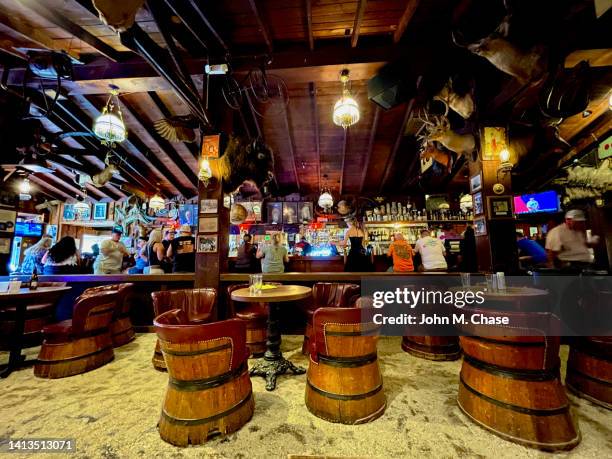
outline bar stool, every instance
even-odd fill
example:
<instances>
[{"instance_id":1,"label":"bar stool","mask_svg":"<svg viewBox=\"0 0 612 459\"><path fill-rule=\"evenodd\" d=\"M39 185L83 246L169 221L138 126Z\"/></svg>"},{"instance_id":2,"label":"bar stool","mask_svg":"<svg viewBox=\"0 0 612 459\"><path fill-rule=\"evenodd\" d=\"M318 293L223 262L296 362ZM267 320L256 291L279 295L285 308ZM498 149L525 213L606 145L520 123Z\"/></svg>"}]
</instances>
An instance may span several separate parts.
<instances>
[{"instance_id":1,"label":"bar stool","mask_svg":"<svg viewBox=\"0 0 612 459\"><path fill-rule=\"evenodd\" d=\"M309 341L312 333L313 319L314 312L319 308L324 307L348 308L354 306L355 302L359 296L360 286L356 284L340 283L325 283L321 282L314 284L312 291L312 303L310 303L306 312L307 316L307 320L302 349L303 355L308 355L309 351Z\"/></svg>"},{"instance_id":2,"label":"bar stool","mask_svg":"<svg viewBox=\"0 0 612 459\"><path fill-rule=\"evenodd\" d=\"M87 372L106 364L114 358L113 346L109 330L109 326L112 319L116 302L117 293L112 291L101 292L94 296L80 296L75 303L73 310L73 318L59 323L47 326L43 330L44 339L34 369L35 376L43 378L61 378Z\"/></svg>"},{"instance_id":3,"label":"bar stool","mask_svg":"<svg viewBox=\"0 0 612 459\"><path fill-rule=\"evenodd\" d=\"M169 379L158 427L162 440L177 446L199 445L216 435L225 435L238 430L251 419L254 409L252 386L248 370L248 350L246 346L246 323L238 318L206 324L192 324L184 310L176 309L164 313L156 318L154 323L159 342L166 362Z\"/></svg>"},{"instance_id":4,"label":"bar stool","mask_svg":"<svg viewBox=\"0 0 612 459\"><path fill-rule=\"evenodd\" d=\"M110 327L111 336L113 343L113 347L120 347L130 342L135 339L135 332L130 317L130 304L125 299L131 294L134 284L130 283L122 283L89 288L84 291L82 295L95 295L101 292L108 291L115 291L117 294L117 301Z\"/></svg>"},{"instance_id":5,"label":"bar stool","mask_svg":"<svg viewBox=\"0 0 612 459\"><path fill-rule=\"evenodd\" d=\"M42 331L45 326L54 322L56 304L62 295L62 293L58 293L56 299L49 293L43 303L31 304L27 304L22 345L23 348L39 346L42 341ZM13 331L15 326L16 310L16 306L8 306L0 310L0 350L9 349L10 343L6 340L13 335ZM67 282L39 282L39 287L65 287Z\"/></svg>"},{"instance_id":6,"label":"bar stool","mask_svg":"<svg viewBox=\"0 0 612 459\"><path fill-rule=\"evenodd\" d=\"M188 320L192 323L205 323L211 321L214 307L216 302L217 294L215 288L201 288L199 289L187 289L160 291L151 293L154 311L156 317L167 311L175 309L182 309L187 315ZM160 344L158 339L152 360L154 368L160 371L166 371L166 365L160 348Z\"/></svg>"},{"instance_id":7,"label":"bar stool","mask_svg":"<svg viewBox=\"0 0 612 459\"><path fill-rule=\"evenodd\" d=\"M531 447L549 451L570 450L580 442L580 433L571 414L568 400L560 379L559 336L560 325L558 319L551 313L497 311L463 308L466 315L481 314L486 317L509 317L513 329L524 329L535 336L502 336L504 325L497 325L488 327L476 325L460 326L469 336L460 336L464 357L459 380L458 403L461 410L473 421L505 439ZM500 329L500 336L491 336L493 327Z\"/></svg>"},{"instance_id":8,"label":"bar stool","mask_svg":"<svg viewBox=\"0 0 612 459\"><path fill-rule=\"evenodd\" d=\"M373 308L320 308L315 311L313 318L313 331L310 342L310 357L307 378L305 401L308 410L316 416L332 422L347 424L358 424L372 421L382 415L386 407L386 399L383 389L382 377L377 358L377 345L380 326L376 325L372 322Z\"/></svg>"}]
</instances>

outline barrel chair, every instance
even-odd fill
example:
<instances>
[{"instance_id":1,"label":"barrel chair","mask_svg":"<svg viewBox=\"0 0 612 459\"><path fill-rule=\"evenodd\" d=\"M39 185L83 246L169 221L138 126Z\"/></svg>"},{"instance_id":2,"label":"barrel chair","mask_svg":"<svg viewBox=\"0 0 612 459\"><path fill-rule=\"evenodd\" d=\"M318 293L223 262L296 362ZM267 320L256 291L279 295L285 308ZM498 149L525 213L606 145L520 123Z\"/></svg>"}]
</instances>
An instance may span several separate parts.
<instances>
[{"instance_id":1,"label":"barrel chair","mask_svg":"<svg viewBox=\"0 0 612 459\"><path fill-rule=\"evenodd\" d=\"M309 341L312 333L313 319L314 312L319 308L326 307L349 308L355 306L355 301L359 298L360 286L356 284L340 283L331 283L321 282L314 284L312 291L312 302L308 305L308 309L306 310L307 320L302 349L302 353L307 356L309 352Z\"/></svg>"},{"instance_id":2,"label":"barrel chair","mask_svg":"<svg viewBox=\"0 0 612 459\"><path fill-rule=\"evenodd\" d=\"M612 411L612 336L602 336L600 337L576 337L570 345L570 352L567 366L566 385L568 389L579 396Z\"/></svg>"},{"instance_id":3,"label":"barrel chair","mask_svg":"<svg viewBox=\"0 0 612 459\"><path fill-rule=\"evenodd\" d=\"M183 310L191 323L206 323L212 320L213 311L217 298L217 294L215 288L201 288L199 289L185 289L160 291L151 293L154 311L156 317L170 310L177 309ZM160 344L158 339L152 360L154 368L160 371L166 371L166 365L160 348Z\"/></svg>"},{"instance_id":4,"label":"barrel chair","mask_svg":"<svg viewBox=\"0 0 612 459\"><path fill-rule=\"evenodd\" d=\"M64 292L49 292L44 295L44 299L39 303L31 304L27 304L22 345L23 348L37 346L41 344L42 340L42 331L45 326L55 321L55 308L58 301ZM13 336L16 317L16 306L8 306L0 310L0 349L8 349L10 345L9 338ZM66 282L39 282L39 287L66 287Z\"/></svg>"},{"instance_id":5,"label":"barrel chair","mask_svg":"<svg viewBox=\"0 0 612 459\"><path fill-rule=\"evenodd\" d=\"M217 435L225 435L236 431L252 418L254 407L252 386L248 370L249 352L246 345L246 323L238 318L206 324L191 322L185 310L175 309L159 315L154 323L161 350L165 358L169 379L158 427L162 440L177 446L198 445Z\"/></svg>"},{"instance_id":6,"label":"barrel chair","mask_svg":"<svg viewBox=\"0 0 612 459\"><path fill-rule=\"evenodd\" d=\"M373 308L320 308L315 311L313 318L313 327L310 343L310 354L305 397L306 406L311 413L328 421L346 424L358 424L372 421L383 414L386 406L382 377L377 358L377 344L380 327L372 322Z\"/></svg>"},{"instance_id":7,"label":"barrel chair","mask_svg":"<svg viewBox=\"0 0 612 459\"><path fill-rule=\"evenodd\" d=\"M43 330L43 341L34 370L35 375L42 378L61 378L87 372L106 364L114 358L113 345L109 329L115 308L117 293L113 291L101 292L95 296L85 295L78 297L73 308L73 315L71 319L47 326Z\"/></svg>"},{"instance_id":8,"label":"barrel chair","mask_svg":"<svg viewBox=\"0 0 612 459\"><path fill-rule=\"evenodd\" d=\"M560 324L558 318L550 313L504 311L464 308L466 315L479 314L488 317L509 317L512 330L523 330L527 337L508 332L504 335L505 326L461 325L461 345L464 355L459 381L458 406L474 422L507 440L527 446L548 451L570 450L580 442L581 436L570 410L570 405L560 378L560 361L559 357L560 337Z\"/></svg>"},{"instance_id":9,"label":"barrel chair","mask_svg":"<svg viewBox=\"0 0 612 459\"><path fill-rule=\"evenodd\" d=\"M130 317L130 304L127 299L131 292L134 284L130 283L122 283L120 284L114 284L89 288L84 291L82 295L95 295L101 292L110 291L115 291L117 294L117 301L110 327L111 337L115 348L125 345L135 339L135 332Z\"/></svg>"}]
</instances>

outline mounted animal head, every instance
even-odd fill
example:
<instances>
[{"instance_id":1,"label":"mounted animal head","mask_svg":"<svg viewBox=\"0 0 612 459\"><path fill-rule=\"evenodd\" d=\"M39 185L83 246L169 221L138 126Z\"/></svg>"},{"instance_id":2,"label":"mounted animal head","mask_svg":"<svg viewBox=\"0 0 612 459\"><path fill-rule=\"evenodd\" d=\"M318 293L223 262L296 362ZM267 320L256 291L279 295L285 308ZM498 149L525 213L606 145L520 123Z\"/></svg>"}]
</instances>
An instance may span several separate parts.
<instances>
[{"instance_id":1,"label":"mounted animal head","mask_svg":"<svg viewBox=\"0 0 612 459\"><path fill-rule=\"evenodd\" d=\"M452 79L449 80L438 94L434 96L434 99L439 100L444 103L447 107L446 111L448 112L448 107L465 119L469 119L474 112L474 102L471 94L468 93L461 95L454 91Z\"/></svg>"},{"instance_id":2,"label":"mounted animal head","mask_svg":"<svg viewBox=\"0 0 612 459\"><path fill-rule=\"evenodd\" d=\"M135 17L138 11L144 4L146 0L92 0L93 5L98 12L101 20L110 27L117 32L123 32L132 27L135 21Z\"/></svg>"},{"instance_id":3,"label":"mounted animal head","mask_svg":"<svg viewBox=\"0 0 612 459\"><path fill-rule=\"evenodd\" d=\"M260 191L270 182L274 180L274 158L273 153L269 146L263 142L259 137L247 143L242 139L231 135L221 161L221 169L224 181L224 190L227 192L236 192L243 182L248 181L252 182Z\"/></svg>"},{"instance_id":4,"label":"mounted animal head","mask_svg":"<svg viewBox=\"0 0 612 459\"><path fill-rule=\"evenodd\" d=\"M418 117L424 123L425 133L419 136L424 149L428 143L436 141L443 145L447 149L461 155L471 154L475 148L475 137L471 134L459 134L452 130L450 123L446 115L433 117L432 122L425 112L425 118Z\"/></svg>"}]
</instances>

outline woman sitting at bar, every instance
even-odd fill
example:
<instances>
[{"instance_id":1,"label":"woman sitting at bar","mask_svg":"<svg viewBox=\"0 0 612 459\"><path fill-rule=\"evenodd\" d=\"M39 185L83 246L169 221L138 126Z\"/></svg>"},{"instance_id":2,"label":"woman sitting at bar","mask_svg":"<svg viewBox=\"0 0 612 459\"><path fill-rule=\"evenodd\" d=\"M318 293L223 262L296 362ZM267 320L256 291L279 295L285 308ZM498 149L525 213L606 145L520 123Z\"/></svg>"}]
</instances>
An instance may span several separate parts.
<instances>
[{"instance_id":1,"label":"woman sitting at bar","mask_svg":"<svg viewBox=\"0 0 612 459\"><path fill-rule=\"evenodd\" d=\"M272 236L272 244L260 244L256 254L256 258L261 259L261 267L263 273L280 273L284 272L284 263L288 262L287 250L281 243L281 235L277 233Z\"/></svg>"},{"instance_id":2,"label":"woman sitting at bar","mask_svg":"<svg viewBox=\"0 0 612 459\"><path fill-rule=\"evenodd\" d=\"M65 236L49 249L43 257L42 262L44 266L43 272L45 275L64 274L77 274L78 272L79 257L74 238L69 236Z\"/></svg>"},{"instance_id":3,"label":"woman sitting at bar","mask_svg":"<svg viewBox=\"0 0 612 459\"><path fill-rule=\"evenodd\" d=\"M105 240L100 244L100 253L95 262L94 263L94 274L120 274L122 267L124 257L129 255L126 247L120 240L122 233L121 228L114 228L112 231L111 239Z\"/></svg>"},{"instance_id":4,"label":"woman sitting at bar","mask_svg":"<svg viewBox=\"0 0 612 459\"><path fill-rule=\"evenodd\" d=\"M363 226L358 220L353 218L348 223L349 227L345 234L343 245L345 253L345 272L369 272L373 271L373 262L370 256L367 255L364 243L367 243L368 235ZM350 250L346 254L346 248L350 240Z\"/></svg>"},{"instance_id":5,"label":"woman sitting at bar","mask_svg":"<svg viewBox=\"0 0 612 459\"><path fill-rule=\"evenodd\" d=\"M143 271L146 274L164 274L164 271L161 266L161 260L164 258L165 254L164 246L162 242L162 233L160 229L155 229L150 233L148 242L146 245L144 250L147 261L147 265Z\"/></svg>"},{"instance_id":6,"label":"woman sitting at bar","mask_svg":"<svg viewBox=\"0 0 612 459\"><path fill-rule=\"evenodd\" d=\"M31 274L35 267L38 273L43 273L43 266L42 259L52 244L52 238L46 234L42 236L42 239L24 251L25 256L20 271L25 274Z\"/></svg>"}]
</instances>

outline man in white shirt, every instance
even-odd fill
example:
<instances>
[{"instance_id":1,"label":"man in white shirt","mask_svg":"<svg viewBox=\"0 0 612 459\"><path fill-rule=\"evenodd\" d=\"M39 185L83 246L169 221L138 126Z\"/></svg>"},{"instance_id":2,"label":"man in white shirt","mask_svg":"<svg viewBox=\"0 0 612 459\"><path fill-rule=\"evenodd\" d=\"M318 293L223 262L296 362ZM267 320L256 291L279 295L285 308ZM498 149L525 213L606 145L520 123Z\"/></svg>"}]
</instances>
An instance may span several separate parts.
<instances>
[{"instance_id":1,"label":"man in white shirt","mask_svg":"<svg viewBox=\"0 0 612 459\"><path fill-rule=\"evenodd\" d=\"M421 230L421 239L418 239L415 245L415 253L419 253L421 256L421 266L420 271L443 271L447 270L447 263L445 257L446 252L442 241L436 238L431 237L429 230Z\"/></svg>"},{"instance_id":2,"label":"man in white shirt","mask_svg":"<svg viewBox=\"0 0 612 459\"><path fill-rule=\"evenodd\" d=\"M120 239L122 235L122 229L117 227L112 230L111 239L104 240L100 245L100 253L94 263L94 274L120 274L124 257L129 256L127 249Z\"/></svg>"},{"instance_id":3,"label":"man in white shirt","mask_svg":"<svg viewBox=\"0 0 612 459\"><path fill-rule=\"evenodd\" d=\"M599 236L592 236L591 240L587 241L585 232L586 226L585 222L586 220L584 212L580 210L569 210L565 216L565 223L555 227L548 232L545 245L550 263L556 266L563 267L588 264L593 262L593 258L590 246L596 244L599 239Z\"/></svg>"}]
</instances>

